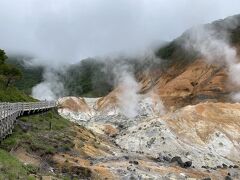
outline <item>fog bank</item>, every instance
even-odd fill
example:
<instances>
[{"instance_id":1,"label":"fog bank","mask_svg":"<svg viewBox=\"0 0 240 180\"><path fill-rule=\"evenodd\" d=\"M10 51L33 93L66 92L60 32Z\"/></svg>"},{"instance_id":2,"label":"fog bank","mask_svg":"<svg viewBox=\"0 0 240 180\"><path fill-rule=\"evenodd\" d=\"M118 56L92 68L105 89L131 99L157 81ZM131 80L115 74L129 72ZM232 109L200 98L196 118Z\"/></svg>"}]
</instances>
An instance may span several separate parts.
<instances>
[{"instance_id":1,"label":"fog bank","mask_svg":"<svg viewBox=\"0 0 240 180\"><path fill-rule=\"evenodd\" d=\"M1 29L0 27L0 48L4 49L11 54L26 54L35 58L36 63L54 67L63 63L72 63L88 57L107 55L113 53L126 52L130 53L137 52L153 44L157 44L161 41L171 40L179 35L184 31L194 25L205 23L239 13L240 2L237 0L231 0L227 1L221 0L214 0L210 1L206 0L199 1L185 0L176 1L174 0L122 0L118 1L106 0L50 0L46 1L38 0L1 0L0 5L1 9L0 14Z\"/></svg>"}]
</instances>

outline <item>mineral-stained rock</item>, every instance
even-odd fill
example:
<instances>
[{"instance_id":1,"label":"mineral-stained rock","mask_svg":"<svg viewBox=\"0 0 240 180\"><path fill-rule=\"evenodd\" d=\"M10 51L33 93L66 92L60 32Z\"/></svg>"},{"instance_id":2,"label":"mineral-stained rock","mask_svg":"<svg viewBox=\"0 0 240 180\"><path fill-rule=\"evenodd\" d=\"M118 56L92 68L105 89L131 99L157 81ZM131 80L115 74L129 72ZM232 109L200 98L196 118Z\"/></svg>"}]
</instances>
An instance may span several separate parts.
<instances>
[{"instance_id":1,"label":"mineral-stained rock","mask_svg":"<svg viewBox=\"0 0 240 180\"><path fill-rule=\"evenodd\" d=\"M160 153L164 156L170 153L174 156L181 155L182 161L192 161L193 165L196 167L206 166L213 167L224 164L228 165L235 164L240 160L240 146L239 142L240 136L240 127L239 123L240 119L240 104L220 103L201 103L194 106L187 106L172 113L169 113L162 117L143 120L135 126L129 127L125 134L117 136L117 141L121 147L133 151L142 151L153 156ZM156 139L149 149L147 145L153 136ZM137 129L137 133L129 135L127 131L133 131ZM162 144L162 137L164 137L166 144ZM138 130L140 127L145 127L144 129Z\"/></svg>"},{"instance_id":2,"label":"mineral-stained rock","mask_svg":"<svg viewBox=\"0 0 240 180\"><path fill-rule=\"evenodd\" d=\"M87 142L82 144L76 141L76 147L80 147L80 154L84 154L91 157L91 164L89 163L84 166L90 169L94 177L98 177L99 173L109 174L103 177L110 176L115 178L118 176L122 177L125 171L126 177L130 177L133 173L135 177L142 176L155 179L173 176L181 179L180 172L185 172L189 177L200 179L205 177L209 177L217 179L227 176L228 166L233 165L237 167L240 155L240 146L239 142L240 136L240 104L206 102L193 105L186 106L175 111L169 112L163 115L150 114L147 116L140 115L135 118L129 119L120 114L116 110L112 115L104 112L95 112L91 109L93 113L88 121L83 122L75 118L75 122L84 125L87 129L79 131L83 134L76 137ZM86 130L90 129L97 135L105 136L111 141L94 140L94 135ZM178 160L175 161L180 169L177 173L172 169L176 164L168 162L175 156L179 156ZM71 160L75 167L83 160ZM235 176L239 178L238 168L235 168ZM225 169L215 167L222 167L222 164L227 164ZM192 173L198 172L197 177ZM97 171L92 169L101 168ZM65 158L70 159L66 155ZM135 161L139 163L132 163ZM205 169L200 167L206 167Z\"/></svg>"},{"instance_id":3,"label":"mineral-stained rock","mask_svg":"<svg viewBox=\"0 0 240 180\"><path fill-rule=\"evenodd\" d=\"M234 85L230 83L227 72L227 68L225 66L217 64L208 64L206 59L196 59L183 66L177 64L177 62L167 69L164 73L159 71L158 69L152 69L151 73L150 71L139 73L137 78L139 82L140 88L139 93L152 97L153 103L157 103L160 99L167 108L173 107L177 108L202 102L210 101L213 102L230 102L231 100L229 97L232 91L236 91L237 89ZM116 108L119 104L119 94L121 94L121 89L125 87L118 87L115 89L106 96L101 98L97 101L95 106L97 110L102 111Z\"/></svg>"}]
</instances>

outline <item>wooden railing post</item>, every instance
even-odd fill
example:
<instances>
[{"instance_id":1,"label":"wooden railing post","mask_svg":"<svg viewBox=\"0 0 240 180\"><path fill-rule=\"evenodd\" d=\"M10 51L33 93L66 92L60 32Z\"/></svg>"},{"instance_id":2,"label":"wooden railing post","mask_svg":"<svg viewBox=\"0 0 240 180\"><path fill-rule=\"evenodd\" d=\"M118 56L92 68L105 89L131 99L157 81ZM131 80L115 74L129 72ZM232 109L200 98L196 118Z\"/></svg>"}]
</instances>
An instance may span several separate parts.
<instances>
[{"instance_id":1,"label":"wooden railing post","mask_svg":"<svg viewBox=\"0 0 240 180\"><path fill-rule=\"evenodd\" d=\"M5 116L5 103L3 103L3 119Z\"/></svg>"},{"instance_id":2,"label":"wooden railing post","mask_svg":"<svg viewBox=\"0 0 240 180\"><path fill-rule=\"evenodd\" d=\"M22 103L18 102L16 103L12 103L6 102L0 103L0 140L6 136L7 135L12 133L12 129L14 128L14 123L17 117L21 115L26 111L30 113L30 111L40 110L44 110L56 107L57 105L58 104L54 101L49 101L43 100L45 101L35 102Z\"/></svg>"},{"instance_id":3,"label":"wooden railing post","mask_svg":"<svg viewBox=\"0 0 240 180\"><path fill-rule=\"evenodd\" d=\"M0 113L0 119L2 119L2 111L3 109L2 104L1 102Z\"/></svg>"},{"instance_id":4,"label":"wooden railing post","mask_svg":"<svg viewBox=\"0 0 240 180\"><path fill-rule=\"evenodd\" d=\"M6 126L5 133L7 131L8 127L9 113L9 102L7 102L7 115L5 123L6 121Z\"/></svg>"}]
</instances>

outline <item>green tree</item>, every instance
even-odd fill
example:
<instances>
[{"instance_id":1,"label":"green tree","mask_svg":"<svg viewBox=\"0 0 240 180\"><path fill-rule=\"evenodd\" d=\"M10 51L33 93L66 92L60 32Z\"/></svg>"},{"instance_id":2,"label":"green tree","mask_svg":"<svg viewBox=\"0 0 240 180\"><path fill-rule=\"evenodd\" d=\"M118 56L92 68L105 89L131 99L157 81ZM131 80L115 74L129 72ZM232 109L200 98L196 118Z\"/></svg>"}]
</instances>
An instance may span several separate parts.
<instances>
[{"instance_id":1,"label":"green tree","mask_svg":"<svg viewBox=\"0 0 240 180\"><path fill-rule=\"evenodd\" d=\"M1 78L4 83L6 88L9 87L10 84L17 80L22 78L22 74L20 70L14 66L9 64L4 64L0 65L0 70Z\"/></svg>"},{"instance_id":2,"label":"green tree","mask_svg":"<svg viewBox=\"0 0 240 180\"><path fill-rule=\"evenodd\" d=\"M5 53L3 49L2 51L0 48L0 65L4 64L6 59L8 58Z\"/></svg>"},{"instance_id":3,"label":"green tree","mask_svg":"<svg viewBox=\"0 0 240 180\"><path fill-rule=\"evenodd\" d=\"M5 87L9 87L10 84L19 79L22 77L22 73L21 72L18 68L13 65L9 64L6 64L6 61L8 58L5 53L3 49L2 51L0 48L0 78L3 83L4 81Z\"/></svg>"}]
</instances>

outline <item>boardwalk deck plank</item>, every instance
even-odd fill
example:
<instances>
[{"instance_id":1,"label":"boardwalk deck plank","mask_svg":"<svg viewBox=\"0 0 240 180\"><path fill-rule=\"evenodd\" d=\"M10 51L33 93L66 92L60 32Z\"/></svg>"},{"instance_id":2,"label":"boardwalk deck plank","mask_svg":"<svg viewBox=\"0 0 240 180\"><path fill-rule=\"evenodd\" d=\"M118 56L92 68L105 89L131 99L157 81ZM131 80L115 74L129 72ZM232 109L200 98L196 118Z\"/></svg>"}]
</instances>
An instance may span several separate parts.
<instances>
[{"instance_id":1,"label":"boardwalk deck plank","mask_svg":"<svg viewBox=\"0 0 240 180\"><path fill-rule=\"evenodd\" d=\"M57 105L58 104L54 101L41 101L39 102L34 102L22 103L20 102L16 103L12 103L4 102L0 103L0 141L6 137L7 135L11 134L13 129L14 129L14 123L15 123L17 118L25 113L31 114L29 113L35 113L38 111L43 110L47 110L53 108L55 108Z\"/></svg>"}]
</instances>

